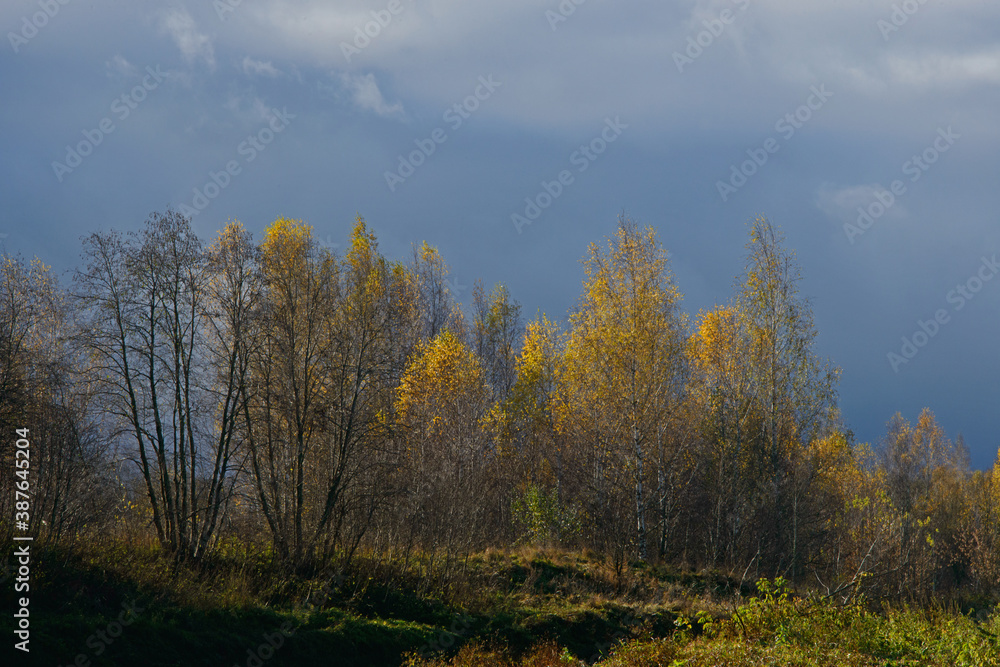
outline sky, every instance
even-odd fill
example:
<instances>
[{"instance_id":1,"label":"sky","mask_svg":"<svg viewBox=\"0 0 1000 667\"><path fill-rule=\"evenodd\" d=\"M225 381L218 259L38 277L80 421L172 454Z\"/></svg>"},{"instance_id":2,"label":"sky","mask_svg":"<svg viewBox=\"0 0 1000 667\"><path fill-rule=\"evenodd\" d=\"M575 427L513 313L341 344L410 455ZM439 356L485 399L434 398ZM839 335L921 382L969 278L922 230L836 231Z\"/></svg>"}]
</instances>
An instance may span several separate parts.
<instances>
[{"instance_id":1,"label":"sky","mask_svg":"<svg viewBox=\"0 0 1000 667\"><path fill-rule=\"evenodd\" d=\"M745 260L748 222L761 213L781 228L802 269L800 292L811 301L818 332L816 351L842 368L839 399L844 423L860 441L877 442L896 411L913 422L929 406L950 436L962 433L977 469L990 466L1000 446L1000 264L1000 122L1000 3L983 0L726 0L613 2L609 0L198 0L5 0L0 6L0 156L0 249L44 260L67 278L79 260L81 236L102 229L138 230L150 213L171 207L192 216L194 228L208 241L232 218L258 235L278 216L302 219L327 247L344 250L355 215L365 217L388 257L407 258L414 242L426 241L443 252L457 300L468 305L475 281L506 284L529 320L540 312L563 321L581 294L586 247L613 233L621 212L658 231L689 314L729 301Z\"/></svg>"}]
</instances>

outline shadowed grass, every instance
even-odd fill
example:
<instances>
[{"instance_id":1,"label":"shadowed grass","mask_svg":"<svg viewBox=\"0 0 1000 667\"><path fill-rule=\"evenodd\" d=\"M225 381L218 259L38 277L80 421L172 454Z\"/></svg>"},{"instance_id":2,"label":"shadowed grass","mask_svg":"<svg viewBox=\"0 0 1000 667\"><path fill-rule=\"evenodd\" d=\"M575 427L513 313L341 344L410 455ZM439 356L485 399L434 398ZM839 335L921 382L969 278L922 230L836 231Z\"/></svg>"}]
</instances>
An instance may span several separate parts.
<instances>
[{"instance_id":1,"label":"shadowed grass","mask_svg":"<svg viewBox=\"0 0 1000 667\"><path fill-rule=\"evenodd\" d=\"M102 543L40 548L34 553L31 598L31 664L69 665L81 654L92 665L400 665L579 665L583 662L622 666L647 665L1000 665L1000 614L963 614L958 607L925 610L898 608L875 612L859 603L839 607L818 598L795 599L779 581L762 583L755 599L736 580L719 573L686 573L659 566L639 565L618 573L606 560L591 554L532 549L476 554L450 570L436 569L432 555L362 554L343 575L334 569L286 575L265 550L229 544L199 563L177 564L153 544L107 540ZM8 586L2 596L10 609L15 595Z\"/></svg>"}]
</instances>

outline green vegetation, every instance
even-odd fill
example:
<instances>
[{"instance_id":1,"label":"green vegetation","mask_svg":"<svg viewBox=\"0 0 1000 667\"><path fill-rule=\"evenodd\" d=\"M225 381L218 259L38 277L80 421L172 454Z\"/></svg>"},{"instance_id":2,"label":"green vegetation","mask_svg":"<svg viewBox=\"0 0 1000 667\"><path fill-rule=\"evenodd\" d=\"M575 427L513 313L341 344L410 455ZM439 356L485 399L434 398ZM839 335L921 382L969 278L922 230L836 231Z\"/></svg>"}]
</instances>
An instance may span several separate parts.
<instances>
[{"instance_id":1,"label":"green vegetation","mask_svg":"<svg viewBox=\"0 0 1000 667\"><path fill-rule=\"evenodd\" d=\"M856 597L792 595L784 579L743 582L721 573L693 573L636 563L618 573L611 562L596 555L552 550L489 551L471 556L458 568L446 573L425 554L410 556L408 563L361 554L347 573L313 572L283 577L271 553L224 547L200 563L179 565L156 545L108 541L104 544L49 547L38 553L32 612L33 634L31 664L71 664L80 653L93 665L480 665L643 665L1000 665L1000 613L957 600L922 609L903 606L877 607ZM132 609L127 625L117 632L123 609ZM277 649L267 649L268 637Z\"/></svg>"}]
</instances>

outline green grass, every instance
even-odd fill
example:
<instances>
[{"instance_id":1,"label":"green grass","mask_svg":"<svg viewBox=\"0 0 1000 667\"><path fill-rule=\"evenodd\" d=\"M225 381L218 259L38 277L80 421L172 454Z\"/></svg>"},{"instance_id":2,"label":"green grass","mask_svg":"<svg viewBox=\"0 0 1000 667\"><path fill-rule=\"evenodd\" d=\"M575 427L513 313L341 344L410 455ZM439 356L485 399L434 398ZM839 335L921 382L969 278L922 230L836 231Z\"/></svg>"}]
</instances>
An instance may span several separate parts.
<instances>
[{"instance_id":1,"label":"green grass","mask_svg":"<svg viewBox=\"0 0 1000 667\"><path fill-rule=\"evenodd\" d=\"M1000 613L994 612L992 616L964 614L956 610L895 608L875 613L858 602L840 606L822 598L793 599L779 587L762 580L760 595L739 607L729 618L717 620L703 612L692 618L685 615L678 618L675 632L666 637L647 637L619 642L611 656L599 664L609 667L685 666L690 667L730 666L753 667L768 665L843 667L891 666L952 667L997 667L1000 663ZM582 665L578 654L553 641L521 656L490 643L474 644L463 647L456 655L428 660L410 659L412 667L470 667L482 665L501 665L509 667L548 667Z\"/></svg>"},{"instance_id":2,"label":"green grass","mask_svg":"<svg viewBox=\"0 0 1000 667\"><path fill-rule=\"evenodd\" d=\"M332 572L284 576L265 552L230 546L198 565L177 566L155 546L110 541L103 544L41 548L34 555L31 592L32 638L29 664L68 665L81 653L91 665L386 665L576 665L601 659L608 665L1000 665L1000 614L964 614L957 608L872 610L861 604L838 606L816 599L794 599L780 586L764 587L755 599L734 597L753 590L723 574L679 572L668 567L641 565L617 574L607 561L591 554L530 550L478 554L444 572L428 555L411 556L404 567L400 559L364 554L344 577L335 578ZM141 609L109 644L97 632L117 633L116 621L129 603ZM13 608L15 596L7 584L3 594L5 609ZM266 639L281 646L271 651Z\"/></svg>"}]
</instances>

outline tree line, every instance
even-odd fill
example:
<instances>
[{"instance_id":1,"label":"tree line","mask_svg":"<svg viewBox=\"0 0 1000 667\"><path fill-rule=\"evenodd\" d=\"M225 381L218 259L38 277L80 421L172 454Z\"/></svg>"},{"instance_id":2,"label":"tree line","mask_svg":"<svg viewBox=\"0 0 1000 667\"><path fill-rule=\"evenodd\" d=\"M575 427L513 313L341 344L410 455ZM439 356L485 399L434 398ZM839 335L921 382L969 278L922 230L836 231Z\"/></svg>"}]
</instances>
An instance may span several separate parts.
<instances>
[{"instance_id":1,"label":"tree line","mask_svg":"<svg viewBox=\"0 0 1000 667\"><path fill-rule=\"evenodd\" d=\"M562 325L541 315L528 322L506 287L475 285L470 308L460 308L449 288L447 264L437 250L423 242L403 261L382 256L375 235L359 215L343 257L321 245L302 221L278 218L258 240L234 221L208 243L197 237L187 218L171 210L152 214L138 232L99 232L83 238L81 264L64 288L40 261L0 257L0 433L4 468L13 471L15 428L31 429L32 532L43 540L72 540L98 534L154 541L179 560L197 560L230 542L265 549L290 572L336 561L346 567L360 551L396 559L421 553L446 570L476 550L529 543L594 550L621 568L634 560L810 579L832 593L857 590L898 597L926 597L947 589L993 590L1000 582L1000 459L992 471L971 471L962 438L952 442L926 408L912 425L897 413L874 445L856 442L836 407L839 369L817 356L811 306L799 292L800 269L779 230L763 216L750 222L746 258L729 302L693 316L686 313L657 232L622 217L612 235L586 252L582 295ZM2 531L11 536L15 479L5 473L0 492Z\"/></svg>"}]
</instances>

